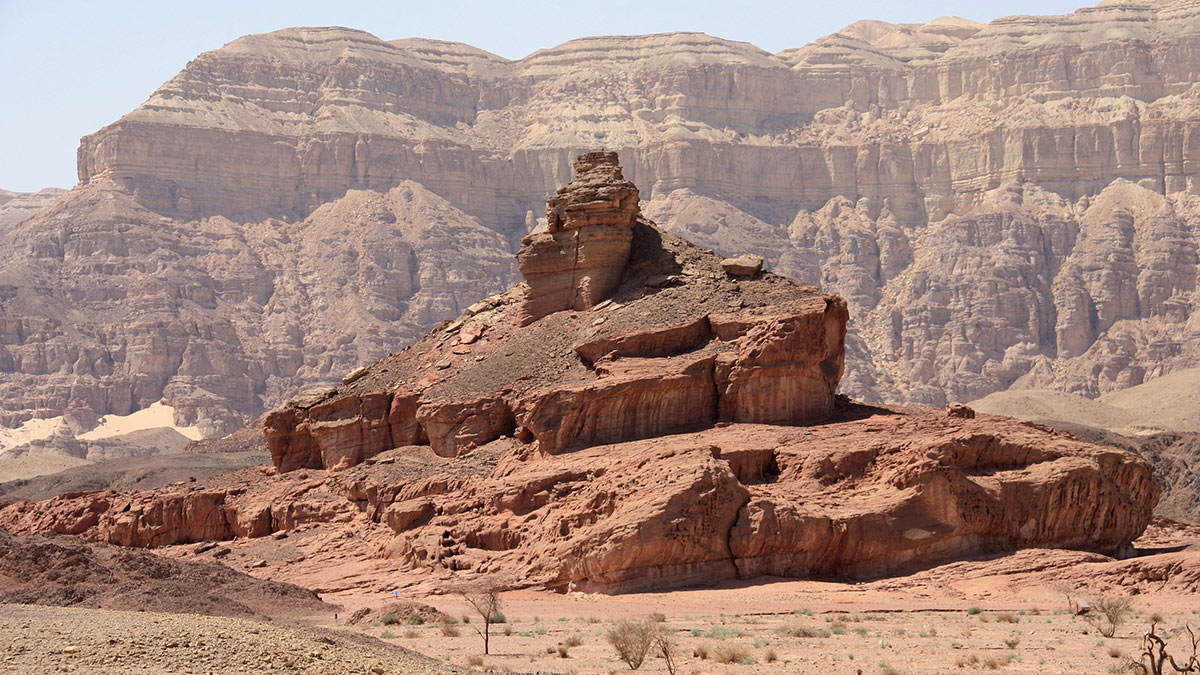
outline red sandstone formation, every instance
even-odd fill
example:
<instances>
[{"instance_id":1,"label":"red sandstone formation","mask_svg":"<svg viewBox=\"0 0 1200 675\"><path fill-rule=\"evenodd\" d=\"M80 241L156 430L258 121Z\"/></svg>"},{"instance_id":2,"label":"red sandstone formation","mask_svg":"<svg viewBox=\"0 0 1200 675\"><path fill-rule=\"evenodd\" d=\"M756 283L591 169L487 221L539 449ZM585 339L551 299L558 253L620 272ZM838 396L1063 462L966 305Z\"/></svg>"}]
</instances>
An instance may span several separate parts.
<instances>
[{"instance_id":1,"label":"red sandstone formation","mask_svg":"<svg viewBox=\"0 0 1200 675\"><path fill-rule=\"evenodd\" d=\"M574 163L576 178L549 199L547 205L548 231L526 235L517 256L519 268L529 287L522 305L519 323L526 325L548 314L565 309L587 310L607 298L619 283L628 260L633 228L640 218L638 190L634 184L624 179L616 152L592 152L579 156Z\"/></svg>"},{"instance_id":2,"label":"red sandstone formation","mask_svg":"<svg viewBox=\"0 0 1200 675\"><path fill-rule=\"evenodd\" d=\"M1160 494L1147 463L1132 453L1090 445L1043 427L992 416L867 407L834 398L843 366L847 313L843 300L771 273L731 280L717 256L637 219L629 186L609 155L585 155L578 164L581 177L550 200L552 236L614 227L630 233L630 245L614 288L578 283L571 297L587 297L583 306L541 304L554 277L572 285L589 274L541 278L473 306L416 344L349 376L335 389L305 392L265 418L265 433L276 469L265 467L152 491L80 493L0 508L0 526L20 534L49 530L132 547L259 537L300 528L320 528L333 556L375 556L398 573L463 580L500 571L519 584L612 592L757 575L866 577L988 551L1042 546L1121 552L1145 529Z\"/></svg>"},{"instance_id":3,"label":"red sandstone formation","mask_svg":"<svg viewBox=\"0 0 1200 675\"><path fill-rule=\"evenodd\" d=\"M341 472L303 471L275 474L255 470L149 492L73 494L39 503L23 502L0 509L0 526L18 534L50 530L128 546L158 546L204 540L257 537L316 526L325 532L332 558L377 556L401 578L422 579L431 571L460 581L500 571L520 585L616 592L761 575L867 577L980 553L1028 547L1054 547L1119 552L1145 529L1159 494L1146 462L1131 453L1090 445L1035 425L987 415L965 420L933 411L868 407L842 402L827 424L804 427L734 424L704 431L590 447L531 461L521 442L511 438L491 442L460 458L445 458L422 446L391 449Z\"/></svg>"},{"instance_id":4,"label":"red sandstone formation","mask_svg":"<svg viewBox=\"0 0 1200 675\"><path fill-rule=\"evenodd\" d=\"M338 389L302 396L266 417L265 428L274 463L282 471L304 468L345 468L392 447L429 443L438 455L454 457L506 435L515 435L545 455L576 448L703 429L720 422L795 424L817 422L829 416L844 360L843 344L848 317L843 300L775 275L737 282L727 280L719 258L638 220L635 186L623 179L614 153L588 153L575 162L579 176L549 200L551 233L527 236L518 257L528 285L484 301L417 344L357 374ZM626 241L620 250L615 233Z\"/></svg>"}]
</instances>

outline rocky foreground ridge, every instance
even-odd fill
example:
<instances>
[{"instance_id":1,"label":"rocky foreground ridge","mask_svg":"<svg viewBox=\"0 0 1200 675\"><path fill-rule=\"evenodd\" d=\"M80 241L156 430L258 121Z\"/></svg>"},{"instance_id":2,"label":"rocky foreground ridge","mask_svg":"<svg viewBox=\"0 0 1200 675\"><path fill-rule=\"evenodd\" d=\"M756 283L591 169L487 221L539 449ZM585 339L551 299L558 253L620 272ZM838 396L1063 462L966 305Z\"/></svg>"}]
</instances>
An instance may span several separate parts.
<instances>
[{"instance_id":1,"label":"rocky foreground ridge","mask_svg":"<svg viewBox=\"0 0 1200 675\"><path fill-rule=\"evenodd\" d=\"M843 301L783 277L733 266L640 218L611 152L580 157L577 178L549 202L554 231L526 236L520 257L574 262L569 273L535 274L515 289L480 303L414 345L351 375L337 388L303 393L264 422L274 464L151 491L74 493L39 502L17 502L0 508L0 526L14 533L53 531L128 546L158 547L214 539L248 547L269 535L307 543L311 553L278 573L282 578L374 560L370 575L341 574L342 583L377 584L381 573L411 583L503 576L511 585L614 592L763 575L860 577L884 574L985 552L1047 546L1125 554L1149 522L1160 493L1146 461L1129 452L1090 445L1037 425L971 413L865 406L837 396L847 316ZM609 279L618 260L623 272L609 294L593 281ZM612 227L630 231L627 248ZM565 200L563 220L552 216Z\"/></svg>"},{"instance_id":2,"label":"rocky foreground ridge","mask_svg":"<svg viewBox=\"0 0 1200 675\"><path fill-rule=\"evenodd\" d=\"M694 33L580 39L511 62L467 45L418 39L388 41L344 28L299 28L245 37L199 56L134 111L81 141L78 186L53 206L0 237L0 425L63 415L74 430L88 429L101 413L127 414L162 399L175 408L178 426L198 424L209 436L227 433L306 386L329 385L515 281L511 255L539 222L544 196L569 180L574 153L599 146L622 152L627 177L642 186L642 210L660 226L727 255L760 253L770 269L845 297L854 320L848 326L846 393L867 400L939 406L1015 387L1053 388L1093 397L1198 363L1200 331L1196 320L1200 173L1196 171L1200 6L1194 0L1108 2L1064 16L1004 18L986 25L951 18L913 26L864 21L801 48L770 54L754 46Z\"/></svg>"}]
</instances>

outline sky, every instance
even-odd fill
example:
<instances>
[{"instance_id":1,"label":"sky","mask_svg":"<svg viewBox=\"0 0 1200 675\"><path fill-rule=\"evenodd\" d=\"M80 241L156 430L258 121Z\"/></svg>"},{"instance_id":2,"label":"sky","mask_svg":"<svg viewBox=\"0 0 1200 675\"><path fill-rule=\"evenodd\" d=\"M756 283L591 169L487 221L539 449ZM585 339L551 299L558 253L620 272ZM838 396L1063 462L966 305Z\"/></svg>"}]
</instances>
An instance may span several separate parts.
<instances>
[{"instance_id":1,"label":"sky","mask_svg":"<svg viewBox=\"0 0 1200 675\"><path fill-rule=\"evenodd\" d=\"M1013 14L1064 14L1091 3L1087 0L1010 0L1003 2L968 0L867 0L813 1L607 0L539 2L408 1L302 0L207 0L187 3L108 0L0 0L0 189L31 192L48 186L71 187L76 183L76 149L80 138L113 122L145 101L157 87L180 71L190 59L247 34L267 32L291 26L344 26L365 30L385 40L419 37L465 42L513 60L583 36L692 31L748 42L772 52L801 46L861 19L919 23L950 14L982 22Z\"/></svg>"}]
</instances>

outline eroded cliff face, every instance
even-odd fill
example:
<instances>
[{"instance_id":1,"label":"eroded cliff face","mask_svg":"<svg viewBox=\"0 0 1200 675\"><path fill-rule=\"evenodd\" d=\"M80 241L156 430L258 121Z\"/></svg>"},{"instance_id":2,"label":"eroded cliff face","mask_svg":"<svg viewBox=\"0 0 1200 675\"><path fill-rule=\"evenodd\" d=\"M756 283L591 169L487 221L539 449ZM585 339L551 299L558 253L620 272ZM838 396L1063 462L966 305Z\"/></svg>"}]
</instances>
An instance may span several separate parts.
<instances>
[{"instance_id":1,"label":"eroded cliff face","mask_svg":"<svg viewBox=\"0 0 1200 675\"><path fill-rule=\"evenodd\" d=\"M56 206L4 236L0 252L0 425L62 414L82 429L98 414L127 412L166 397L183 427L199 422L209 434L229 431L305 386L328 385L515 280L511 255L536 227L545 197L570 180L576 153L601 148L622 153L625 177L641 186L641 210L662 227L727 255L758 253L772 269L844 296L851 306L845 392L866 399L939 405L1029 383L1094 395L1197 363L1197 132L1200 8L1193 0L1109 3L1057 17L1010 17L985 25L953 19L903 26L863 21L804 47L770 55L754 46L693 33L580 39L511 62L466 45L418 39L384 42L365 32L336 28L297 28L246 37L199 56L137 109L82 141L78 155L81 185ZM561 231L533 235L561 253ZM606 234L595 247L606 255L622 244Z\"/></svg>"},{"instance_id":2,"label":"eroded cliff face","mask_svg":"<svg viewBox=\"0 0 1200 675\"><path fill-rule=\"evenodd\" d=\"M405 182L385 192L352 191L297 222L240 223L220 216L184 223L151 212L127 194L94 186L79 188L5 237L0 268L0 425L14 427L31 416L63 416L76 431L90 429L102 413L125 415L165 398L181 422L198 424L207 435L222 435L245 425L248 415L312 382L341 379L351 364L368 362L420 337L431 323L455 316L478 298L506 287L514 268L501 236L415 183Z\"/></svg>"},{"instance_id":3,"label":"eroded cliff face","mask_svg":"<svg viewBox=\"0 0 1200 675\"><path fill-rule=\"evenodd\" d=\"M413 584L451 585L501 575L513 585L584 591L627 592L758 576L868 578L973 555L1028 547L1120 552L1147 527L1159 494L1146 461L1129 452L1085 444L1043 427L987 415L964 420L938 411L867 407L841 403L825 424L803 427L733 424L699 432L596 446L532 459L519 439L501 438L456 458L441 457L425 446L390 449L342 471L295 471L278 474L264 467L153 491L67 494L52 500L0 505L0 526L16 534L53 531L126 546L157 547L197 541L257 538L283 531L321 543L312 564L324 566L371 558L371 575L356 582L374 585L384 572L398 588Z\"/></svg>"}]
</instances>

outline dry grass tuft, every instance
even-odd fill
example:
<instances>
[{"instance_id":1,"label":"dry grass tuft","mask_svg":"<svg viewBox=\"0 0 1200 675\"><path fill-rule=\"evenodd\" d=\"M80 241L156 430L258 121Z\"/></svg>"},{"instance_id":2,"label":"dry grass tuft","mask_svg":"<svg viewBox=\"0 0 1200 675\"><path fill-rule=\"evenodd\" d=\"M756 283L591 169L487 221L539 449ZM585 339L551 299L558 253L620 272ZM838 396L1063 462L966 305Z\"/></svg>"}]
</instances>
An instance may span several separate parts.
<instances>
[{"instance_id":1,"label":"dry grass tuft","mask_svg":"<svg viewBox=\"0 0 1200 675\"><path fill-rule=\"evenodd\" d=\"M747 664L751 662L751 655L749 649L742 645L722 643L716 646L713 650L712 656L714 661L724 664Z\"/></svg>"}]
</instances>

